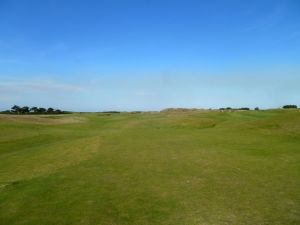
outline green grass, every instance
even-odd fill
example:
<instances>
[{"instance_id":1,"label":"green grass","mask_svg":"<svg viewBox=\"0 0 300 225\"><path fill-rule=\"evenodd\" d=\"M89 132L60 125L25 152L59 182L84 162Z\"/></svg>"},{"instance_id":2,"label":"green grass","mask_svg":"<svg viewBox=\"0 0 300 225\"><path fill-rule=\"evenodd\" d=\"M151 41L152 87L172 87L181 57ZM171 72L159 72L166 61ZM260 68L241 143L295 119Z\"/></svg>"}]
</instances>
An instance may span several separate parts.
<instances>
[{"instance_id":1,"label":"green grass","mask_svg":"<svg viewBox=\"0 0 300 225\"><path fill-rule=\"evenodd\" d=\"M121 114L95 113L72 114L55 117L31 117L0 115L0 224L7 225L19 224L54 225L78 224L83 225L216 225L293 225L300 224L300 110L268 110L264 111L227 112L209 111Z\"/></svg>"}]
</instances>

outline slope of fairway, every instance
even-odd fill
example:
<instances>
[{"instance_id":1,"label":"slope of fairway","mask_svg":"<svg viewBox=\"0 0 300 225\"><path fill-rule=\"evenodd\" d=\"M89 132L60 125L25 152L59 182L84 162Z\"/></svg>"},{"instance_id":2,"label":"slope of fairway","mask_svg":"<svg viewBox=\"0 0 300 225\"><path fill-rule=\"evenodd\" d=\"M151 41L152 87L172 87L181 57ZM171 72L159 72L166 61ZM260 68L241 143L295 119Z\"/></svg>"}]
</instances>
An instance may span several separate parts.
<instances>
[{"instance_id":1,"label":"slope of fairway","mask_svg":"<svg viewBox=\"0 0 300 225\"><path fill-rule=\"evenodd\" d=\"M150 113L87 113L45 117L39 116L22 116L0 115L0 224L9 225L18 224L35 225L69 225L74 224L87 225L239 225L300 225L300 110L267 110L265 111L240 111L230 112L208 111L194 111Z\"/></svg>"}]
</instances>

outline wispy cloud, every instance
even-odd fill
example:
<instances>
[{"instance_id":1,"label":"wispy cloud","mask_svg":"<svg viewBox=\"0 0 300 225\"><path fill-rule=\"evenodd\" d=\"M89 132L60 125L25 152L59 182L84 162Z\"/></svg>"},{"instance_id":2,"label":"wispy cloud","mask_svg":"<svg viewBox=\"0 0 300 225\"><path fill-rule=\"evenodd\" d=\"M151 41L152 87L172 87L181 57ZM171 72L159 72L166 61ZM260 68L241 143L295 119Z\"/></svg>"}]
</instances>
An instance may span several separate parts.
<instances>
[{"instance_id":1,"label":"wispy cloud","mask_svg":"<svg viewBox=\"0 0 300 225\"><path fill-rule=\"evenodd\" d=\"M70 81L60 81L57 79L39 78L27 78L29 79L17 78L17 79L1 76L0 77L0 111L5 110L9 108L14 104L21 105L25 105L32 106L36 105L46 107L60 108L66 110L74 110L77 105L85 104L85 98L80 96L86 96L89 91L89 87L81 84L75 84ZM80 110L79 106L77 109Z\"/></svg>"},{"instance_id":2,"label":"wispy cloud","mask_svg":"<svg viewBox=\"0 0 300 225\"><path fill-rule=\"evenodd\" d=\"M64 92L77 92L84 91L85 87L81 86L63 83L58 82L53 80L30 80L32 81L24 80L11 80L7 79L1 80L0 78L0 93L4 94L5 93L9 94L10 93L18 93L47 92L57 91Z\"/></svg>"}]
</instances>

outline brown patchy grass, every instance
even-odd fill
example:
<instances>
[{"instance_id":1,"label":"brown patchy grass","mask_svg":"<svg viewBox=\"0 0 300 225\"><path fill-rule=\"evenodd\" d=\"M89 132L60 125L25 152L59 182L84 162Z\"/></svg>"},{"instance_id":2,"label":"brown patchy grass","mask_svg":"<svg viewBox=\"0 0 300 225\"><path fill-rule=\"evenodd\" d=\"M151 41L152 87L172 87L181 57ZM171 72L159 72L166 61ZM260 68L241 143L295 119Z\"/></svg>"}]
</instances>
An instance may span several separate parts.
<instances>
[{"instance_id":1,"label":"brown patchy grass","mask_svg":"<svg viewBox=\"0 0 300 225\"><path fill-rule=\"evenodd\" d=\"M0 121L20 122L30 123L37 124L45 124L49 125L54 124L66 124L81 123L87 121L87 119L83 117L72 115L45 115L18 115L4 114L0 114Z\"/></svg>"}]
</instances>

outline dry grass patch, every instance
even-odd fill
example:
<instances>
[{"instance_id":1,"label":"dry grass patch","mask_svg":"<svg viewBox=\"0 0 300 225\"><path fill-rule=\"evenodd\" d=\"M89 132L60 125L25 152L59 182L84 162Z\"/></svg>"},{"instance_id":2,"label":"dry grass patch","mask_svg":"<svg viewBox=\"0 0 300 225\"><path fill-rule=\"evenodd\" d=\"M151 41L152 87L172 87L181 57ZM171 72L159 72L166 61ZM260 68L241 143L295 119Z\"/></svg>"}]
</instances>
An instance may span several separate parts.
<instances>
[{"instance_id":1,"label":"dry grass patch","mask_svg":"<svg viewBox=\"0 0 300 225\"><path fill-rule=\"evenodd\" d=\"M80 123L85 122L88 118L71 115L22 115L16 115L0 114L0 121L20 122L23 122L37 124L45 124L49 125L54 124L67 124Z\"/></svg>"}]
</instances>

